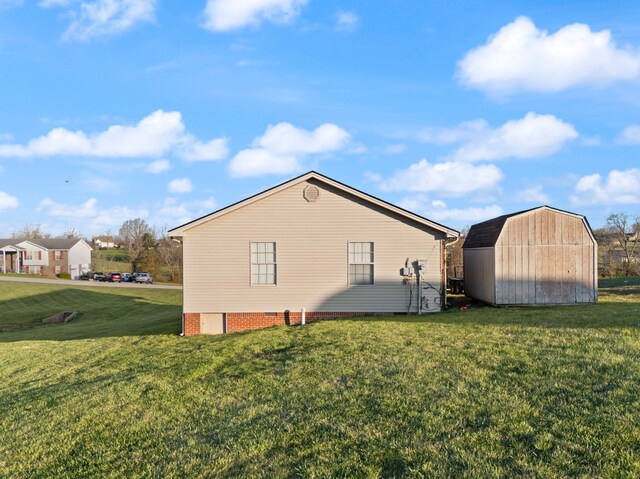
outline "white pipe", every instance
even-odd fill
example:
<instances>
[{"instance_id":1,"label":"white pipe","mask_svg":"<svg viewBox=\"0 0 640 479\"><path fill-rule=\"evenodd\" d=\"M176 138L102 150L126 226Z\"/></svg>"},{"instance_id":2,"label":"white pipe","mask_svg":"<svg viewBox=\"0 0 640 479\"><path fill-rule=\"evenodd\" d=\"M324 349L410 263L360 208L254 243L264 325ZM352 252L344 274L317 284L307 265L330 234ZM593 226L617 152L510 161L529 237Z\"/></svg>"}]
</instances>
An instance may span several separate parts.
<instances>
[{"instance_id":1,"label":"white pipe","mask_svg":"<svg viewBox=\"0 0 640 479\"><path fill-rule=\"evenodd\" d=\"M306 320L305 315L305 307L301 308L301 325L305 325Z\"/></svg>"}]
</instances>

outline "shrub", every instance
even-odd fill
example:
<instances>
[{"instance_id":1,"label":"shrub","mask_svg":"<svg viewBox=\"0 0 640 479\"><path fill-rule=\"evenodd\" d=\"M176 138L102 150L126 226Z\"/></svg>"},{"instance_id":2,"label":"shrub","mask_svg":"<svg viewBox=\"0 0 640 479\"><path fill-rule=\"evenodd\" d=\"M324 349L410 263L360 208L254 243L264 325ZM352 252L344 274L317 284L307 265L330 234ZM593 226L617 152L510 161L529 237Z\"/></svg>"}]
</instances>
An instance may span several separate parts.
<instances>
[{"instance_id":1,"label":"shrub","mask_svg":"<svg viewBox=\"0 0 640 479\"><path fill-rule=\"evenodd\" d=\"M58 278L63 279L72 279L70 274L66 272L62 272L57 275Z\"/></svg>"}]
</instances>

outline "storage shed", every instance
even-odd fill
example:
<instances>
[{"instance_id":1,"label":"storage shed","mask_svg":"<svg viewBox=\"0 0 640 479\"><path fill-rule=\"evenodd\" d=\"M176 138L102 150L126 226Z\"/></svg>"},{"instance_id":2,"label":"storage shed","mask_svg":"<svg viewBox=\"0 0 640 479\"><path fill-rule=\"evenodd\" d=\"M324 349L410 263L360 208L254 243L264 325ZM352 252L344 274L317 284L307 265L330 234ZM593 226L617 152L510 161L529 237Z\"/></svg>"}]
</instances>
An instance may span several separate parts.
<instances>
[{"instance_id":1,"label":"storage shed","mask_svg":"<svg viewBox=\"0 0 640 479\"><path fill-rule=\"evenodd\" d=\"M558 304L593 303L597 301L597 244L587 220L584 216L545 206L502 216L472 226L463 246L465 295L493 305Z\"/></svg>"}]
</instances>

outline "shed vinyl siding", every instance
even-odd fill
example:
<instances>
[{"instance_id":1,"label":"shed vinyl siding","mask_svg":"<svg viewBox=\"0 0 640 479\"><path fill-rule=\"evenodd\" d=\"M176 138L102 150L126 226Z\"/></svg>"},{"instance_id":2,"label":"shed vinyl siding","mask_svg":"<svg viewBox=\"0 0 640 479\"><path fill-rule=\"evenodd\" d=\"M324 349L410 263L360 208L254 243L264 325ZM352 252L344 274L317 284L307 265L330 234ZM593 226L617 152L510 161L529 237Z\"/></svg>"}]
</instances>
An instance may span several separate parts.
<instances>
[{"instance_id":1,"label":"shed vinyl siding","mask_svg":"<svg viewBox=\"0 0 640 479\"><path fill-rule=\"evenodd\" d=\"M597 247L586 223L582 217L547 208L541 208L512 216L507 219L493 248L495 256L495 292L494 301L490 300L484 280L488 282L491 268L475 259L479 254L486 254L484 248L471 248L464 251L465 265L465 287L471 297L495 304L563 304L595 302L597 298L597 273L594 269ZM482 273L476 268L483 268Z\"/></svg>"},{"instance_id":2,"label":"shed vinyl siding","mask_svg":"<svg viewBox=\"0 0 640 479\"><path fill-rule=\"evenodd\" d=\"M406 312L409 292L398 272L407 258L426 260L429 265L426 280L437 287L441 288L440 253L444 233L419 224L320 181L310 179L293 185L210 221L202 223L184 232L184 312L219 311L223 312L298 311L304 306L308 312ZM251 288L246 278L251 277L247 243L268 240L277 244L278 284L269 288ZM375 285L349 285L348 243L366 241L375 244ZM311 183L321 191L316 202L305 201L303 191Z\"/></svg>"}]
</instances>

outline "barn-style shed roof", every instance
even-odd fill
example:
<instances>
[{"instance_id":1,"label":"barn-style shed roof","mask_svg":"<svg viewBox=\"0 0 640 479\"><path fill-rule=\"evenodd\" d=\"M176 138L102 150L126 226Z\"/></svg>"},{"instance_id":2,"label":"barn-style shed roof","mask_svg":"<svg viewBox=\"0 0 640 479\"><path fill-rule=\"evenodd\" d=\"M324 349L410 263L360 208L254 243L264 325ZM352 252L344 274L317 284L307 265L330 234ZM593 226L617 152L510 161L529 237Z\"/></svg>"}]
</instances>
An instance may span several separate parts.
<instances>
[{"instance_id":1,"label":"barn-style shed roof","mask_svg":"<svg viewBox=\"0 0 640 479\"><path fill-rule=\"evenodd\" d=\"M537 210L541 209L545 209L569 215L583 219L589 228L588 222L584 216L555 208L545 205L508 214L480 223L476 224L471 227L462 248L476 248L491 247L495 246L508 219L517 216Z\"/></svg>"}]
</instances>

